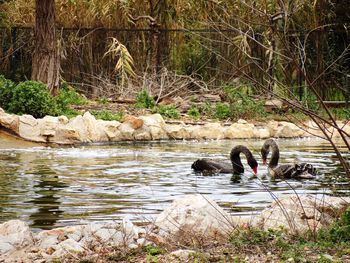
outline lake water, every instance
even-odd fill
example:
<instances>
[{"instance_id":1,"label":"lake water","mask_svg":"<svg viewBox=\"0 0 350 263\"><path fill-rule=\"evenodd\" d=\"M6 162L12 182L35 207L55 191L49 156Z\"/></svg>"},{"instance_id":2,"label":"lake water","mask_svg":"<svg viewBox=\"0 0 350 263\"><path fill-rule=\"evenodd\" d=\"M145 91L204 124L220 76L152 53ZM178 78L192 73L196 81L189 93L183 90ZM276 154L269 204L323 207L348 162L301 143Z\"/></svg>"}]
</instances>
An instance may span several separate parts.
<instances>
[{"instance_id":1,"label":"lake water","mask_svg":"<svg viewBox=\"0 0 350 263\"><path fill-rule=\"evenodd\" d=\"M271 180L267 175L267 167L262 165L259 152L264 140L183 141L174 141L131 143L121 143L109 145L96 145L73 147L48 147L12 139L1 134L0 139L0 222L12 219L20 219L26 221L35 229L48 229L61 226L85 223L91 221L119 221L124 215L137 222L144 222L152 220L175 199L185 194L203 194L211 197L232 214L247 216L258 212L271 203L274 195L278 197L295 192L300 193L322 194L350 196L350 182L341 171L338 161L330 146L320 139L301 139L277 140L280 147L281 163L308 162L317 167L319 174L315 180ZM246 164L245 156L241 158L247 170L240 180L232 180L232 175L199 176L191 170L191 163L198 158L206 157L224 160L228 160L230 149L237 144L249 146L259 163L258 178L254 178L250 169Z\"/></svg>"}]
</instances>

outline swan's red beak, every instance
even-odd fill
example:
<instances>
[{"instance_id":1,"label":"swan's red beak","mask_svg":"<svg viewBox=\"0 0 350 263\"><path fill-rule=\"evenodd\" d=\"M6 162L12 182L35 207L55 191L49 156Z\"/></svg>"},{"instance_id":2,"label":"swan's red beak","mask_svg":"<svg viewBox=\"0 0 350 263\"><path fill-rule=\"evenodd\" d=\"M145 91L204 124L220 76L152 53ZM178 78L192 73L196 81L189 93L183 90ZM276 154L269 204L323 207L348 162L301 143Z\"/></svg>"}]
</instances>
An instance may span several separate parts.
<instances>
[{"instance_id":1,"label":"swan's red beak","mask_svg":"<svg viewBox=\"0 0 350 263\"><path fill-rule=\"evenodd\" d=\"M254 175L257 175L257 167L254 167L253 170Z\"/></svg>"},{"instance_id":2,"label":"swan's red beak","mask_svg":"<svg viewBox=\"0 0 350 263\"><path fill-rule=\"evenodd\" d=\"M267 159L263 159L263 165L266 165L267 161Z\"/></svg>"}]
</instances>

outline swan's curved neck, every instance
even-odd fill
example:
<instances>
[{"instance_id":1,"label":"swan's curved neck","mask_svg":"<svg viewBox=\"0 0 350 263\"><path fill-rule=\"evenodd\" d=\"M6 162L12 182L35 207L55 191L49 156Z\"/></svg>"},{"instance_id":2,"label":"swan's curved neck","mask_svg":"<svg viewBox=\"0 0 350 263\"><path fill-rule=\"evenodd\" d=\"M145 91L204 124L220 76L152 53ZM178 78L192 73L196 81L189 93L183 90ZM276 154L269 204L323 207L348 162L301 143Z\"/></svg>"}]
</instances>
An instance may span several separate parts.
<instances>
[{"instance_id":1,"label":"swan's curved neck","mask_svg":"<svg viewBox=\"0 0 350 263\"><path fill-rule=\"evenodd\" d=\"M279 149L277 143L273 140L268 140L266 143L267 148L270 148L272 153L271 154L271 158L268 166L271 168L276 167L278 164L280 154L279 153Z\"/></svg>"},{"instance_id":2,"label":"swan's curved neck","mask_svg":"<svg viewBox=\"0 0 350 263\"><path fill-rule=\"evenodd\" d=\"M239 155L242 153L246 156L247 160L251 160L255 158L253 156L249 149L242 145L240 145L235 147L231 150L230 157L232 163L233 169L233 171L238 173L242 173L244 172L244 168Z\"/></svg>"}]
</instances>

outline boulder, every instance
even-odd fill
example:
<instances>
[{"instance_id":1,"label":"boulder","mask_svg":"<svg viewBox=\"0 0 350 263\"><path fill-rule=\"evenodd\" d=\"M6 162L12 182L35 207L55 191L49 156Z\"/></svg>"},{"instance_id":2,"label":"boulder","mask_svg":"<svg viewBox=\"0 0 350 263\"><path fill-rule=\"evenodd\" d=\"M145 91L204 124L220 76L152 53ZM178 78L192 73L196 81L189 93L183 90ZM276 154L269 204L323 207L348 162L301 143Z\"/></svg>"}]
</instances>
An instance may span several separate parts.
<instances>
[{"instance_id":1,"label":"boulder","mask_svg":"<svg viewBox=\"0 0 350 263\"><path fill-rule=\"evenodd\" d=\"M13 252L15 250L23 248L34 244L34 240L31 232L28 225L24 222L19 220L10 220L0 225L0 255Z\"/></svg>"},{"instance_id":2,"label":"boulder","mask_svg":"<svg viewBox=\"0 0 350 263\"><path fill-rule=\"evenodd\" d=\"M60 144L72 144L76 143L81 142L81 137L79 131L73 127L62 126L58 126L57 131L56 129L55 137L50 141Z\"/></svg>"},{"instance_id":3,"label":"boulder","mask_svg":"<svg viewBox=\"0 0 350 263\"><path fill-rule=\"evenodd\" d=\"M19 133L19 116L11 114L7 114L1 107L0 110L0 127L2 126L17 134Z\"/></svg>"},{"instance_id":4,"label":"boulder","mask_svg":"<svg viewBox=\"0 0 350 263\"><path fill-rule=\"evenodd\" d=\"M108 141L108 138L106 134L103 129L104 128L99 127L98 123L95 117L89 112L85 112L83 116L83 120L86 127L87 132L88 140L92 142L104 142Z\"/></svg>"},{"instance_id":5,"label":"boulder","mask_svg":"<svg viewBox=\"0 0 350 263\"><path fill-rule=\"evenodd\" d=\"M125 122L118 126L118 130L120 131L122 141L123 140L134 140L134 132L135 130L131 127L130 123Z\"/></svg>"},{"instance_id":6,"label":"boulder","mask_svg":"<svg viewBox=\"0 0 350 263\"><path fill-rule=\"evenodd\" d=\"M21 115L23 116L19 116L19 131L18 135L23 138L27 140L38 142L46 142L46 138L42 136L41 137L41 132L38 120L36 119L31 115Z\"/></svg>"},{"instance_id":7,"label":"boulder","mask_svg":"<svg viewBox=\"0 0 350 263\"><path fill-rule=\"evenodd\" d=\"M168 139L168 136L165 130L165 125L166 125L164 120L160 114L151 114L153 115L140 116L140 119L142 119L144 124L144 128L149 131L152 139L153 140Z\"/></svg>"},{"instance_id":8,"label":"boulder","mask_svg":"<svg viewBox=\"0 0 350 263\"><path fill-rule=\"evenodd\" d=\"M109 141L121 141L122 137L121 131L118 129L121 124L120 122L116 121L111 121L97 120L97 123L99 127L101 127L107 136Z\"/></svg>"},{"instance_id":9,"label":"boulder","mask_svg":"<svg viewBox=\"0 0 350 263\"><path fill-rule=\"evenodd\" d=\"M281 121L280 123L279 121L278 127L275 134L275 137L284 138L290 138L303 136L305 132L300 128L296 125L292 123L288 122Z\"/></svg>"},{"instance_id":10,"label":"boulder","mask_svg":"<svg viewBox=\"0 0 350 263\"><path fill-rule=\"evenodd\" d=\"M121 120L122 123L129 123L132 128L136 130L137 129L141 128L142 127L144 122L143 121L143 120L137 117L130 115L125 115Z\"/></svg>"},{"instance_id":11,"label":"boulder","mask_svg":"<svg viewBox=\"0 0 350 263\"><path fill-rule=\"evenodd\" d=\"M266 100L266 101L264 105L266 111L268 112L281 111L281 110L285 111L288 107L287 105L284 105L283 101L276 99L272 99L270 100Z\"/></svg>"},{"instance_id":12,"label":"boulder","mask_svg":"<svg viewBox=\"0 0 350 263\"><path fill-rule=\"evenodd\" d=\"M170 253L170 256L174 259L172 260L176 260L180 262L189 262L189 259L191 255L195 255L196 251L187 249L181 249L174 251Z\"/></svg>"},{"instance_id":13,"label":"boulder","mask_svg":"<svg viewBox=\"0 0 350 263\"><path fill-rule=\"evenodd\" d=\"M254 137L257 138L263 139L270 138L270 132L268 128L255 128L254 131Z\"/></svg>"},{"instance_id":14,"label":"boulder","mask_svg":"<svg viewBox=\"0 0 350 263\"><path fill-rule=\"evenodd\" d=\"M291 195L279 199L275 201L268 207L263 210L260 215L253 219L252 224L257 227L265 230L272 229L279 229L282 227L293 234L300 234L307 231L314 231L335 221L340 214L350 205L350 198L325 196L318 197L314 195Z\"/></svg>"},{"instance_id":15,"label":"boulder","mask_svg":"<svg viewBox=\"0 0 350 263\"><path fill-rule=\"evenodd\" d=\"M223 139L224 137L224 127L219 123L207 123L203 125L196 125L189 128L188 130L190 133L190 137L194 139Z\"/></svg>"},{"instance_id":16,"label":"boulder","mask_svg":"<svg viewBox=\"0 0 350 263\"><path fill-rule=\"evenodd\" d=\"M234 122L231 126L227 127L224 133L224 137L228 139L236 139L249 138L253 138L255 134L254 133L254 124L245 123L247 121L242 120L239 122L235 123ZM245 122L243 123L242 121L244 121Z\"/></svg>"},{"instance_id":17,"label":"boulder","mask_svg":"<svg viewBox=\"0 0 350 263\"><path fill-rule=\"evenodd\" d=\"M46 116L43 118L38 120L40 128L40 135L44 136L51 137L55 136L58 124L59 124L59 121L57 117L47 116Z\"/></svg>"},{"instance_id":18,"label":"boulder","mask_svg":"<svg viewBox=\"0 0 350 263\"><path fill-rule=\"evenodd\" d=\"M83 253L85 250L80 243L72 239L67 239L63 241L56 247L54 252L52 253L51 258L61 258L68 254L74 254Z\"/></svg>"},{"instance_id":19,"label":"boulder","mask_svg":"<svg viewBox=\"0 0 350 263\"><path fill-rule=\"evenodd\" d=\"M134 131L134 139L139 141L143 141L152 140L152 137L150 129L147 127L145 127Z\"/></svg>"},{"instance_id":20,"label":"boulder","mask_svg":"<svg viewBox=\"0 0 350 263\"><path fill-rule=\"evenodd\" d=\"M169 138L174 139L187 139L191 138L190 133L186 126L182 123L183 124L175 124L177 125L171 124L173 125L166 124L164 128Z\"/></svg>"},{"instance_id":21,"label":"boulder","mask_svg":"<svg viewBox=\"0 0 350 263\"><path fill-rule=\"evenodd\" d=\"M155 224L159 229L159 235L172 238L179 238L179 239L187 237L202 236L217 238L227 237L231 232L234 226L234 225L229 214L220 207L211 199L202 195L198 194L196 195L187 195L176 200L157 217Z\"/></svg>"},{"instance_id":22,"label":"boulder","mask_svg":"<svg viewBox=\"0 0 350 263\"><path fill-rule=\"evenodd\" d=\"M83 116L79 115L69 120L65 127L60 128L60 129L65 132L61 134L63 135L65 134L69 135L69 133L73 137L77 136L78 140L81 142L90 142L88 134L87 128L84 121Z\"/></svg>"}]
</instances>

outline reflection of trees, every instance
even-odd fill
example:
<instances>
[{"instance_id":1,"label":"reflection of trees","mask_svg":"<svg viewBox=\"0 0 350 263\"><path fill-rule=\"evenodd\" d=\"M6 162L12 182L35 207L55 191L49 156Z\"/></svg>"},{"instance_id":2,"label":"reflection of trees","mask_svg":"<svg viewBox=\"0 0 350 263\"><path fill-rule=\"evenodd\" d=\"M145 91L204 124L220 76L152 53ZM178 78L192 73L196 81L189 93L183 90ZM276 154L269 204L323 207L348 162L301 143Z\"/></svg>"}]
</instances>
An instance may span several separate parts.
<instances>
[{"instance_id":1,"label":"reflection of trees","mask_svg":"<svg viewBox=\"0 0 350 263\"><path fill-rule=\"evenodd\" d=\"M0 216L1 222L15 217L13 215L9 215L9 212L6 212L6 208L10 206L13 201L11 196L18 186L16 185L17 178L13 175L17 174L20 167L18 164L20 163L20 159L18 154L12 154L9 152L0 154ZM14 165L8 165L10 164L16 164Z\"/></svg>"},{"instance_id":2,"label":"reflection of trees","mask_svg":"<svg viewBox=\"0 0 350 263\"><path fill-rule=\"evenodd\" d=\"M38 209L29 218L34 221L31 226L43 229L51 229L55 224L60 217L63 212L59 207L61 203L57 194L61 189L67 185L60 181L59 177L57 176L55 172L46 166L39 166L37 171L34 173L40 175L38 183L34 185L34 191L38 197L31 200L30 202L35 204L35 207Z\"/></svg>"}]
</instances>

